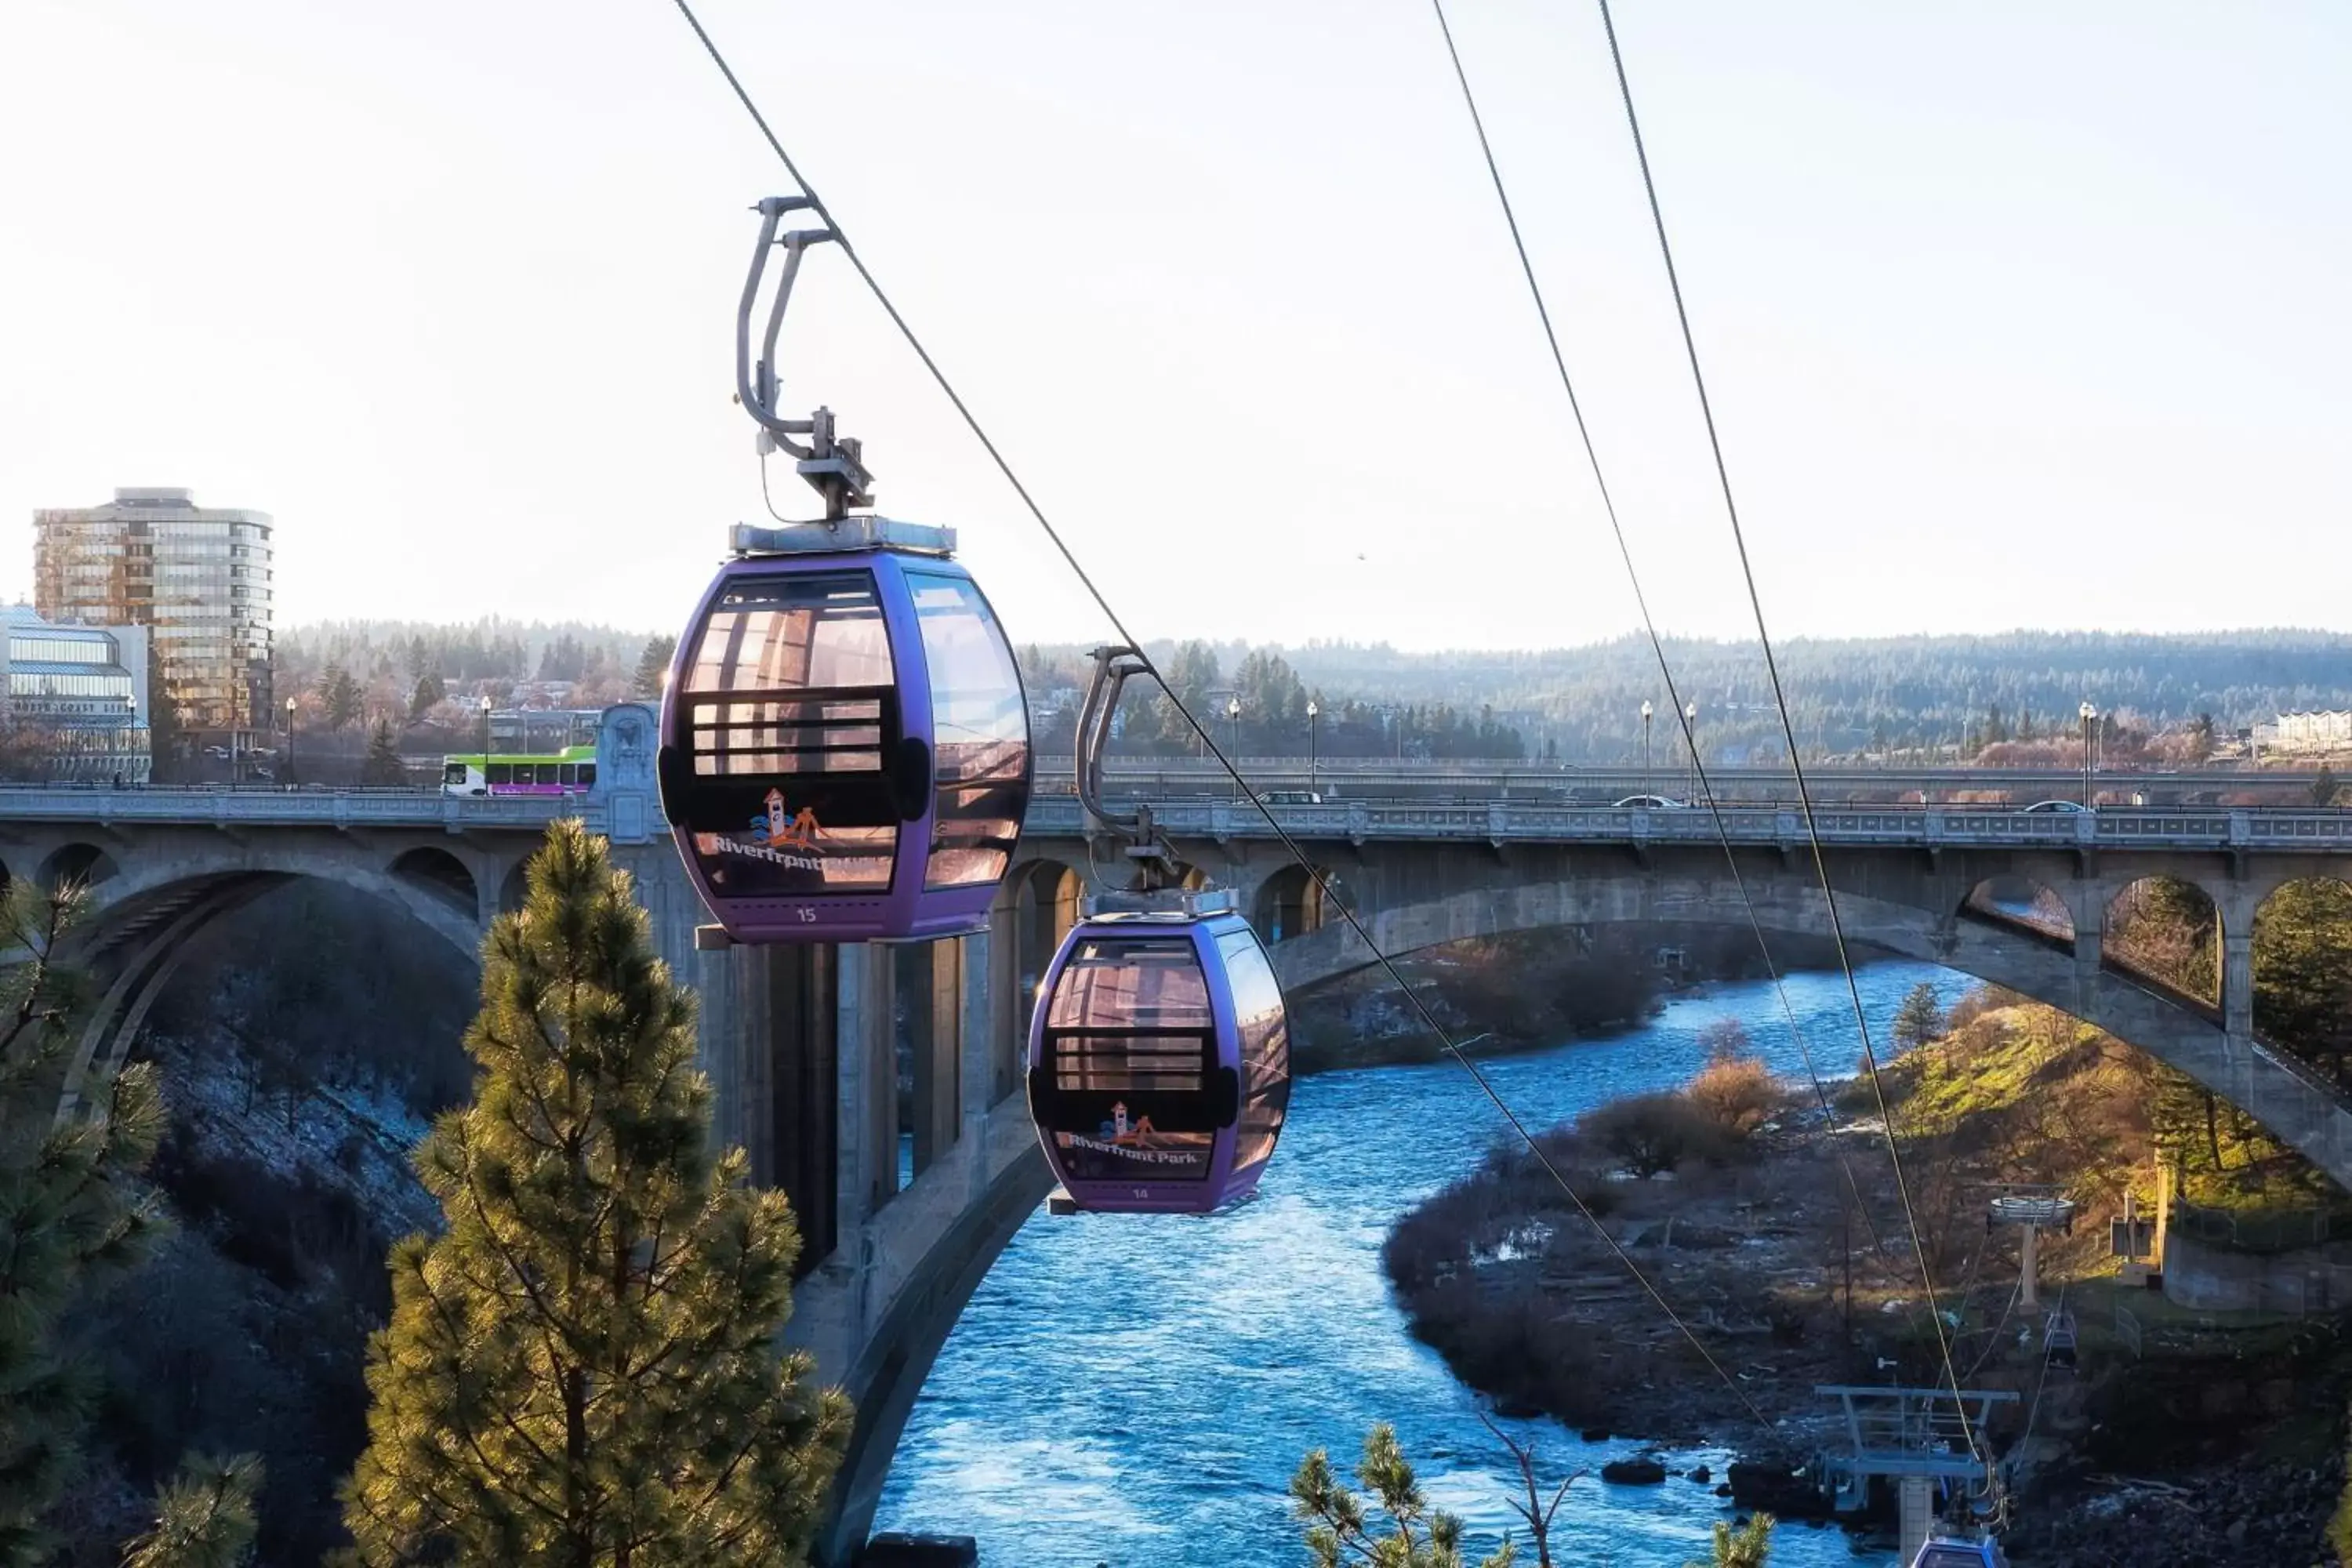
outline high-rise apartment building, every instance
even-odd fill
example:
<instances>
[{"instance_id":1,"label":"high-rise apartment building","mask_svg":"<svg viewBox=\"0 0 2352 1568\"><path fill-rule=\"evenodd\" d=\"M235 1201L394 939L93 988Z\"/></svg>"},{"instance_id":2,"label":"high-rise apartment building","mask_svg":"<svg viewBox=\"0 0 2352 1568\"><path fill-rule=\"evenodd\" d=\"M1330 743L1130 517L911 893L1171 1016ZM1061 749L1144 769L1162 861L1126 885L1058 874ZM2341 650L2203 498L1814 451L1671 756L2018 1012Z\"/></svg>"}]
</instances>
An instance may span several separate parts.
<instances>
[{"instance_id":1,"label":"high-rise apartment building","mask_svg":"<svg viewBox=\"0 0 2352 1568\"><path fill-rule=\"evenodd\" d=\"M53 621L150 627L161 684L182 730L248 731L268 728L271 712L272 520L267 513L239 509L199 508L185 489L117 489L112 502L93 508L45 510L36 512L35 600L38 614Z\"/></svg>"}]
</instances>

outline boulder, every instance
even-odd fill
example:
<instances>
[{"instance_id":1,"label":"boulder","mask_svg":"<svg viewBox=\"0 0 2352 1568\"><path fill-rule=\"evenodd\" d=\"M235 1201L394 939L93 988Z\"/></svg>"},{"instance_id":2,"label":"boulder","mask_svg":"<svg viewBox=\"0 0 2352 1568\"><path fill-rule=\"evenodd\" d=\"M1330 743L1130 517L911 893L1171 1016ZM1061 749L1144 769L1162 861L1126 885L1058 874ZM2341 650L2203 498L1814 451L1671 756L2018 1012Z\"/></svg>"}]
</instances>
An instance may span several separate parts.
<instances>
[{"instance_id":1,"label":"boulder","mask_svg":"<svg viewBox=\"0 0 2352 1568\"><path fill-rule=\"evenodd\" d=\"M1783 1466L1735 1461L1729 1468L1727 1478L1735 1505L1742 1510L1769 1512L1780 1519L1794 1520L1828 1516L1829 1500L1804 1474Z\"/></svg>"},{"instance_id":2,"label":"boulder","mask_svg":"<svg viewBox=\"0 0 2352 1568\"><path fill-rule=\"evenodd\" d=\"M1645 1455L1609 1462L1601 1468L1601 1479L1607 1483L1625 1485L1661 1484L1667 1477L1666 1466L1654 1458Z\"/></svg>"}]
</instances>

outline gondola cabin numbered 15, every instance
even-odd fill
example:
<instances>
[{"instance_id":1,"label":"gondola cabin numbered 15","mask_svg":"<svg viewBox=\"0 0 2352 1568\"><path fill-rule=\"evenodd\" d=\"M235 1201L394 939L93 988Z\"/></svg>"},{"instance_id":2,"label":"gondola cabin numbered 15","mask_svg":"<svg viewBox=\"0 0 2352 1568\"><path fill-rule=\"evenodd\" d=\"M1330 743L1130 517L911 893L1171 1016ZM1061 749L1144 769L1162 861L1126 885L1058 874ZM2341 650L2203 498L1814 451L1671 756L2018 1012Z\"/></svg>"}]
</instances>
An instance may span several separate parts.
<instances>
[{"instance_id":1,"label":"gondola cabin numbered 15","mask_svg":"<svg viewBox=\"0 0 2352 1568\"><path fill-rule=\"evenodd\" d=\"M1015 849L1032 781L1026 705L1011 648L979 585L950 558L951 532L858 515L832 523L736 530L737 556L719 572L680 643L664 697L658 770L662 801L685 865L730 941L750 943L930 940L979 931Z\"/></svg>"},{"instance_id":2,"label":"gondola cabin numbered 15","mask_svg":"<svg viewBox=\"0 0 2352 1568\"><path fill-rule=\"evenodd\" d=\"M1291 1082L1286 1014L1270 961L1251 927L1213 893L1211 906L1186 912L1099 912L1073 928L1047 972L1033 1017L1028 1064L1030 1107L1043 1148L1073 1207L1093 1211L1209 1213L1254 1192L1279 1138Z\"/></svg>"}]
</instances>

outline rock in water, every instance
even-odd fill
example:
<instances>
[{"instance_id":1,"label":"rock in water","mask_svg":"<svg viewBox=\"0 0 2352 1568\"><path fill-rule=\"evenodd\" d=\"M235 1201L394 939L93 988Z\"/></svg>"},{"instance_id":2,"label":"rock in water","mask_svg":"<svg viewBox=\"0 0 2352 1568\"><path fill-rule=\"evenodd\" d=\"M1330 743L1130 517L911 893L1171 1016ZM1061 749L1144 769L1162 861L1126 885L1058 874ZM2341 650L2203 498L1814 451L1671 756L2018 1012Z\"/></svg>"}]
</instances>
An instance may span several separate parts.
<instances>
[{"instance_id":1,"label":"rock in water","mask_svg":"<svg viewBox=\"0 0 2352 1568\"><path fill-rule=\"evenodd\" d=\"M1666 1467L1656 1458L1647 1456L1638 1456L1632 1458L1610 1461L1601 1468L1601 1478L1604 1482L1625 1485L1661 1484L1667 1477Z\"/></svg>"},{"instance_id":2,"label":"rock in water","mask_svg":"<svg viewBox=\"0 0 2352 1568\"><path fill-rule=\"evenodd\" d=\"M1727 1478L1735 1504L1740 1509L1769 1512L1780 1518L1792 1520L1827 1516L1830 1500L1803 1475L1781 1466L1735 1461L1729 1468Z\"/></svg>"}]
</instances>

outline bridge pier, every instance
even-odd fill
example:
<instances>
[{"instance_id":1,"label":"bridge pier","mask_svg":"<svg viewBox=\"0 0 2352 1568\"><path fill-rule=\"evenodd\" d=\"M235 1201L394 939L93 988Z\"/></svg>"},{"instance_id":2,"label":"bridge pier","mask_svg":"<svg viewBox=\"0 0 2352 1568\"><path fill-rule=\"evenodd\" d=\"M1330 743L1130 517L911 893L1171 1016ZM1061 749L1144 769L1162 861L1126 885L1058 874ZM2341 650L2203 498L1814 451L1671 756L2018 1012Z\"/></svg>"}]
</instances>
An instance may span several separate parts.
<instances>
[{"instance_id":1,"label":"bridge pier","mask_svg":"<svg viewBox=\"0 0 2352 1568\"><path fill-rule=\"evenodd\" d=\"M2225 1030L2232 1040L2251 1040L2253 1034L2252 922L2251 919L2223 922L2221 936L2221 988Z\"/></svg>"},{"instance_id":2,"label":"bridge pier","mask_svg":"<svg viewBox=\"0 0 2352 1568\"><path fill-rule=\"evenodd\" d=\"M2070 1010L2076 1017L2093 1017L2099 991L2103 958L2104 929L2106 902L2098 885L2091 884L2073 900L2072 919L2074 967L2074 1001Z\"/></svg>"},{"instance_id":3,"label":"bridge pier","mask_svg":"<svg viewBox=\"0 0 2352 1568\"><path fill-rule=\"evenodd\" d=\"M991 934L911 947L849 946L833 950L838 973L835 1246L801 1282L788 1339L814 1354L821 1379L843 1386L858 1409L850 1447L816 1562L845 1568L866 1536L904 1424L931 1364L968 1298L996 1256L1051 1187L1021 1096L996 1092L1009 1037L990 976L1000 972ZM898 1187L898 1001L906 989L914 1072L908 1113L917 1144L914 1179Z\"/></svg>"}]
</instances>

